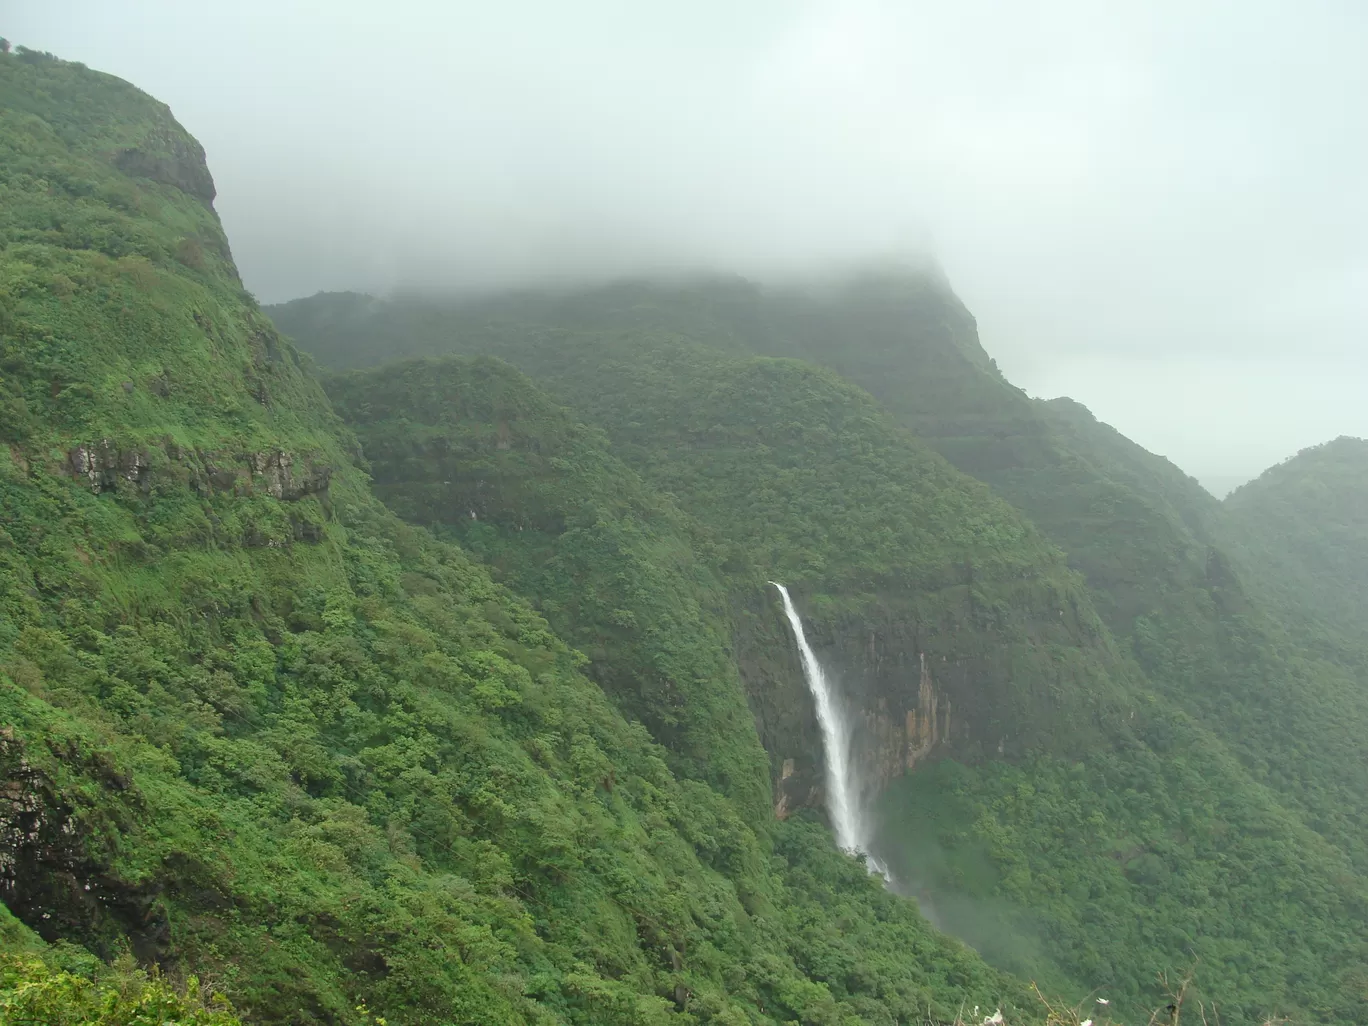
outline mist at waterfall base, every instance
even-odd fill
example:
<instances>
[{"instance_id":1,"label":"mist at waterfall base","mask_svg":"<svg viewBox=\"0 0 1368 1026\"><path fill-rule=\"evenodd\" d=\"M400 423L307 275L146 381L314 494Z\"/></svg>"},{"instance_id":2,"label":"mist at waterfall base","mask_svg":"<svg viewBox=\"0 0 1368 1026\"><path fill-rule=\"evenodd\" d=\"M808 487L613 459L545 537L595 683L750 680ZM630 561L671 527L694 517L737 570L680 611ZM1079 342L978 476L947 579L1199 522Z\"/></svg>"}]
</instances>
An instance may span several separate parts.
<instances>
[{"instance_id":1,"label":"mist at waterfall base","mask_svg":"<svg viewBox=\"0 0 1368 1026\"><path fill-rule=\"evenodd\" d=\"M916 772L893 778L867 807L872 829L871 842L886 860L894 879L891 889L916 901L922 914L937 928L958 938L995 965L1036 982L1048 992L1065 992L1071 985L1044 953L1047 924L1028 908L1002 896L1008 869L994 858L987 841L974 829L979 813L956 784L965 767L949 758L920 765ZM1111 981L1098 978L1097 986L1106 986Z\"/></svg>"},{"instance_id":2,"label":"mist at waterfall base","mask_svg":"<svg viewBox=\"0 0 1368 1026\"><path fill-rule=\"evenodd\" d=\"M1029 912L991 896L1000 874L982 845L966 840L949 849L939 841L943 834L966 835L973 815L946 798L954 789L952 764L935 765L893 781L877 797L860 776L855 722L840 692L837 675L822 665L809 644L801 617L785 585L771 581L781 596L784 612L794 637L808 690L813 698L823 742L826 807L839 848L864 857L869 871L883 877L890 889L916 901L923 915L935 926L958 937L997 964L1060 988L1065 984L1054 966L1040 959L1041 934Z\"/></svg>"}]
</instances>

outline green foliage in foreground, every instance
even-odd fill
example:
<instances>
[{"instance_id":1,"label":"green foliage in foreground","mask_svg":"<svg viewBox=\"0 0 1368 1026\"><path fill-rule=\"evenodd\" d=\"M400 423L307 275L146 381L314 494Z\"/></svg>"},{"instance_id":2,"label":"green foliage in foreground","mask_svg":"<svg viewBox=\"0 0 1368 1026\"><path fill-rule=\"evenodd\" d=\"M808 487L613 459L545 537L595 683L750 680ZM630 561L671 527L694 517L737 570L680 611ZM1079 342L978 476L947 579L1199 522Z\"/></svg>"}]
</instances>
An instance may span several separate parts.
<instances>
[{"instance_id":1,"label":"green foliage in foreground","mask_svg":"<svg viewBox=\"0 0 1368 1026\"><path fill-rule=\"evenodd\" d=\"M687 742L668 752L640 723L627 721L548 622L454 546L402 523L374 499L354 462L356 447L298 357L238 287L197 147L164 108L122 83L65 63L0 55L0 177L4 240L0 255L0 724L0 863L9 911L55 950L79 945L100 959L172 964L214 980L246 1021L287 1023L574 1024L892 1024L969 1005L1025 1007L1028 995L834 849L824 826L799 816L780 824L754 812L766 770L732 725L718 790L708 769L682 780L668 763L691 769ZM24 961L9 986L73 1003L109 1001L109 993ZM207 1012L153 980L127 998L169 1021ZM728 672L716 652L680 653L692 672ZM702 627L683 641L702 647L718 642ZM5 942L35 943L5 919Z\"/></svg>"},{"instance_id":2,"label":"green foliage in foreground","mask_svg":"<svg viewBox=\"0 0 1368 1026\"><path fill-rule=\"evenodd\" d=\"M124 965L113 970L102 969L95 978L53 968L39 958L0 956L0 1023L40 1023L46 1026L241 1026L241 1022L218 994L204 999L198 979L191 977L183 989L173 987L163 980Z\"/></svg>"}]
</instances>

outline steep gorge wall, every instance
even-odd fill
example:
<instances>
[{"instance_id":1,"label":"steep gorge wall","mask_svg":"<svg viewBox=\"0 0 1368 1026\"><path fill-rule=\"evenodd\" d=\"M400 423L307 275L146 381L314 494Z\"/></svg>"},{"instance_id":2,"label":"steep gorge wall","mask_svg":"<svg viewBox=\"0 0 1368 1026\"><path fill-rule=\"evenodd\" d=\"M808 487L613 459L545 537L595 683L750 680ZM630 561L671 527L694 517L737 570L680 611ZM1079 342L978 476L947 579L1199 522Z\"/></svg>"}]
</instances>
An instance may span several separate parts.
<instances>
[{"instance_id":1,"label":"steep gorge wall","mask_svg":"<svg viewBox=\"0 0 1368 1026\"><path fill-rule=\"evenodd\" d=\"M736 356L664 333L473 330L445 338L446 351L497 355L523 370L583 420L602 429L614 455L699 524L698 548L725 587L732 648L770 765L779 805L810 803L820 783L820 740L798 664L768 579L787 583L811 628L814 644L851 688L851 699L882 749L903 748L901 756L882 756L874 775L883 780L914 751L913 765L940 753L972 759L1083 747L1122 700L1127 676L1081 583L1054 549L1013 510L909 436L862 391L826 372L795 361ZM331 335L302 338L326 363ZM923 698L922 655L934 700Z\"/></svg>"},{"instance_id":2,"label":"steep gorge wall","mask_svg":"<svg viewBox=\"0 0 1368 1026\"><path fill-rule=\"evenodd\" d=\"M328 389L362 440L380 494L406 518L450 531L527 591L555 601L545 607L569 637L579 638L604 686L678 753L680 772L711 777L741 742L740 726L718 703L727 689L743 694L769 762L774 806L782 813L822 802L822 741L792 639L768 579L790 582L818 650L831 667L862 734L855 744L862 775L880 783L943 754L973 760L1082 745L1118 694L1114 656L1086 596L1055 554L981 489L878 418L867 397L800 366L760 360L681 367L676 351L669 396L650 401L669 447L646 451L654 432L601 435L575 422L531 382L505 364L485 359L414 362L332 378ZM710 609L715 626L695 635L653 611L647 596L667 607ZM656 682L668 649L682 650L686 640L697 659ZM770 410L754 427L726 424L736 404ZM614 453L641 458L633 470Z\"/></svg>"},{"instance_id":3,"label":"steep gorge wall","mask_svg":"<svg viewBox=\"0 0 1368 1026\"><path fill-rule=\"evenodd\" d=\"M1129 673L1084 597L1068 590L1003 588L989 609L975 607L974 589L962 584L918 593L838 598L799 587L794 596L817 656L836 685L853 727L854 768L871 797L894 779L938 758L949 757L971 764L991 759L1017 760L1033 752L1076 753L1104 737L1124 733L1133 702ZM776 801L785 810L822 801L821 740L790 636L773 609L759 615L753 605L739 622L736 637L740 668L775 775Z\"/></svg>"}]
</instances>

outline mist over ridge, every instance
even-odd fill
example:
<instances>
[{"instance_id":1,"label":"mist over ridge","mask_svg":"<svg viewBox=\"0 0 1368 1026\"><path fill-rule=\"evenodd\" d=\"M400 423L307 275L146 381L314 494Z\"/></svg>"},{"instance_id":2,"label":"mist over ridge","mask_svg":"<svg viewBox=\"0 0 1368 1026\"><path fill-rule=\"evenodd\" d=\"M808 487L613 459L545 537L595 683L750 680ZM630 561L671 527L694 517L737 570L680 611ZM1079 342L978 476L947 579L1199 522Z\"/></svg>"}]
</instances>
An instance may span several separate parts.
<instances>
[{"instance_id":1,"label":"mist over ridge","mask_svg":"<svg viewBox=\"0 0 1368 1026\"><path fill-rule=\"evenodd\" d=\"M409 1L384 9L352 0L318 13L301 5L250 0L215 19L171 0L143 0L114 9L88 0L56 0L9 15L10 38L122 75L165 100L207 148L219 187L218 204L247 285L266 303L324 291L590 283L627 275L722 271L760 279L883 255L933 254L979 322L986 350L1032 395L1068 395L1221 491L1304 447L1344 434L1368 435L1368 405L1360 401L1368 288L1368 146L1348 126L1362 122L1368 19L1360 5L1329 0L1296 10L1267 0L1234 8L1162 2L1123 12L1062 0L1023 9L990 0L948 6L855 0L643 8L604 1L570 7L531 0L490 8ZM211 32L232 45L182 46Z\"/></svg>"},{"instance_id":2,"label":"mist over ridge","mask_svg":"<svg viewBox=\"0 0 1368 1026\"><path fill-rule=\"evenodd\" d=\"M333 290L263 307L236 268L204 148L160 99L119 77L0 41L0 963L0 1006L28 1019L113 1020L119 1004L155 1002L165 1025L618 1026L941 1023L1004 1023L1154 1022L1183 1002L1232 1024L1367 1022L1368 882L1368 442L1347 436L1299 451L1223 501L1078 400L1033 398L933 257L845 257L836 246L757 262L758 271L701 274L680 249L623 277L586 255L517 276L462 274L441 253L375 292ZM1183 389L1249 398L1243 366L1211 348L1153 354L1154 369L1208 362L1224 375L1118 380L1159 421L1191 426L1172 401ZM1297 398L1283 375L1274 409L1344 415L1324 389ZM1154 968L1195 966L1201 980L1176 992ZM423 171L395 149L394 179Z\"/></svg>"}]
</instances>

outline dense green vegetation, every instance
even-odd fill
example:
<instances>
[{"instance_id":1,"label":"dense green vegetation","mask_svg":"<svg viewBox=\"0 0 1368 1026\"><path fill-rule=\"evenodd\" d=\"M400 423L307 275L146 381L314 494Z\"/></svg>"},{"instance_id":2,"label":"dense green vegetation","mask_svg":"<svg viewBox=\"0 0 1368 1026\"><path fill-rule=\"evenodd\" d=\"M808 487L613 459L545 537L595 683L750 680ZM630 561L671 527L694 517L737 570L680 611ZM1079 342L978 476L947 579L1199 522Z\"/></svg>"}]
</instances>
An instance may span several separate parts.
<instances>
[{"instance_id":1,"label":"dense green vegetation","mask_svg":"<svg viewBox=\"0 0 1368 1026\"><path fill-rule=\"evenodd\" d=\"M337 410L356 427L370 465L376 494L405 520L432 526L481 558L495 576L531 599L560 635L589 657L589 674L668 749L676 773L710 782L736 799L746 817L764 817L769 806L768 768L729 648L724 595L717 577L693 549L707 544L696 524L612 455L602 434L577 423L522 375L496 360L401 363L372 375L342 376L328 382Z\"/></svg>"},{"instance_id":2,"label":"dense green vegetation","mask_svg":"<svg viewBox=\"0 0 1368 1026\"><path fill-rule=\"evenodd\" d=\"M263 312L238 283L201 150L163 107L125 83L37 53L0 54L0 955L0 1016L75 1022L530 1023L904 1024L1002 1006L1012 1023L1042 1018L1025 981L1080 997L1099 987L1126 1022L1147 1019L1157 972L1198 963L1197 990L1232 1025L1276 1014L1331 1024L1368 1018L1368 701L1361 636L1368 560L1363 443L1346 439L1301 455L1221 502L1069 401L1034 402L1005 380L979 345L971 317L934 275L882 267L837 284L776 290L720 279L450 302L327 294ZM860 773L879 793L879 853L932 916L988 958L949 938L835 847L820 815L822 746L771 580L789 583L822 656L858 713ZM268 313L334 372L321 375L273 325Z\"/></svg>"},{"instance_id":3,"label":"dense green vegetation","mask_svg":"<svg viewBox=\"0 0 1368 1026\"><path fill-rule=\"evenodd\" d=\"M1153 974L1185 952L1198 966L1202 993L1219 1001L1223 1021L1258 1022L1272 1011L1302 1021L1351 1022L1359 1019L1365 992L1363 919L1368 903L1345 858L1249 781L1208 732L1177 715L1154 719L1141 744L1098 753L1076 763L1034 758L1016 766L1000 762L970 769L946 760L898 782L883 795L885 847L899 856L894 869L931 902L937 921L968 939L994 963L1042 980L1062 966L1076 979L1086 979L1132 1015L1143 1006Z\"/></svg>"},{"instance_id":4,"label":"dense green vegetation","mask_svg":"<svg viewBox=\"0 0 1368 1026\"><path fill-rule=\"evenodd\" d=\"M1 957L0 962L0 1021L11 1023L41 1023L47 1026L202 1026L242 1026L222 997L212 996L206 1001L198 982L193 976L183 992L126 965L112 972L105 967L92 968L92 975L50 968L41 958Z\"/></svg>"},{"instance_id":5,"label":"dense green vegetation","mask_svg":"<svg viewBox=\"0 0 1368 1026\"><path fill-rule=\"evenodd\" d=\"M1368 714L1360 676L1340 652L1306 647L1271 616L1223 506L1170 464L1140 449L1071 402L1035 403L1004 381L978 345L971 319L936 280L881 271L839 289L769 292L733 280L674 286L629 283L572 295L521 294L463 303L329 294L275 308L272 315L326 363L351 367L398 355L488 353L512 361L607 436L615 456L696 520L732 597L739 664L772 758L806 743L797 724L767 725L764 703L773 677L746 657L756 646L745 591L771 565L797 586L813 633L859 706L874 719L873 759L888 758L883 718L906 707L916 654L930 652L934 681L954 697L964 733L941 751L960 760L891 780L882 797L884 854L942 922L1014 972L1108 989L1134 1015L1158 969L1199 959L1202 993L1220 1002L1230 1022L1283 1011L1318 1022L1355 1020L1364 1002L1366 771L1359 752ZM1044 536L901 432L899 420L1041 524ZM349 412L362 436L402 437L426 414L389 423ZM429 365L347 377L353 396ZM810 364L754 357L757 351L825 363L869 388L883 403ZM1043 536L1064 550L1089 587L1074 579ZM982 657L1012 652L1001 674ZM949 666L972 667L958 682ZM986 513L992 534L974 528Z\"/></svg>"},{"instance_id":6,"label":"dense green vegetation","mask_svg":"<svg viewBox=\"0 0 1368 1026\"><path fill-rule=\"evenodd\" d=\"M866 395L825 373L792 361L747 358L718 361L713 351L666 336L618 335L554 340L526 358L547 357L545 373L599 422L644 484L670 496L695 522L694 541L727 587L738 652L770 752L802 763L820 745L794 714L808 707L765 581L779 578L801 590L813 629L834 640L851 623L879 624L875 653L905 663L924 651L951 665L943 674L973 734L958 734L967 750L1000 743L1015 750L1076 745L1106 712L1120 718L1104 630L1059 555L1005 505L898 430ZM553 438L531 417L521 421L511 406L481 426L467 398L478 381L486 395L507 395L514 380L523 410L531 410L533 387L505 369L500 389L490 390L491 363L444 362L406 365L338 378L331 387L375 464L378 487L420 523L442 522L497 560L517 551L536 568L548 596L576 588L584 565L602 560L598 543L573 532L556 537L557 562L546 563L538 533L515 529L549 506L530 497L533 466L545 467L537 487L562 503L587 503L601 526L607 490L584 480L577 468L599 464L623 483L615 489L624 497L643 487L621 462ZM471 519L473 496L517 503L517 512ZM764 708L780 677L788 677L785 701L771 711ZM657 586L638 566L631 579ZM852 665L866 654L849 652Z\"/></svg>"},{"instance_id":7,"label":"dense green vegetation","mask_svg":"<svg viewBox=\"0 0 1368 1026\"><path fill-rule=\"evenodd\" d=\"M1328 624L1360 641L1368 640L1368 440L1345 437L1305 450L1234 491L1224 502L1248 550L1247 561L1258 572L1261 585L1277 599L1286 616L1297 618L1298 626Z\"/></svg>"},{"instance_id":8,"label":"dense green vegetation","mask_svg":"<svg viewBox=\"0 0 1368 1026\"><path fill-rule=\"evenodd\" d=\"M659 741L622 714L546 620L452 544L401 522L372 496L355 444L299 356L238 286L199 149L163 107L121 82L51 58L0 55L0 389L5 409L0 450L0 882L5 906L43 941L34 957L7 970L5 1000L30 984L63 995L68 1019L107 999L95 960L135 959L214 980L246 1022L444 1023L893 1023L974 1004L1011 1009L1026 1002L1025 986L994 971L838 852L810 813L778 823L754 809L765 788L765 762L736 719L713 725L729 746L705 765L690 723ZM709 625L707 573L698 571L696 632L661 674L717 675L685 683L737 715L725 650ZM191 998L149 982L144 997L171 1018L200 1015ZM646 495L642 509L661 510L665 549L677 531L669 507ZM620 665L671 654L648 637ZM662 630L693 615L672 611ZM89 954L64 965L70 945ZM198 1021L229 1021L212 1007Z\"/></svg>"}]
</instances>

